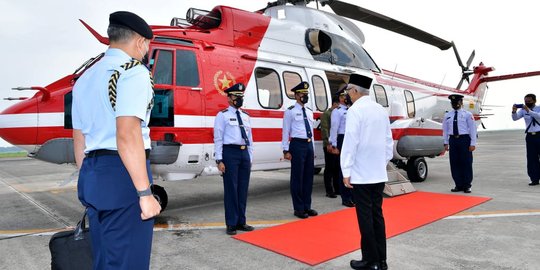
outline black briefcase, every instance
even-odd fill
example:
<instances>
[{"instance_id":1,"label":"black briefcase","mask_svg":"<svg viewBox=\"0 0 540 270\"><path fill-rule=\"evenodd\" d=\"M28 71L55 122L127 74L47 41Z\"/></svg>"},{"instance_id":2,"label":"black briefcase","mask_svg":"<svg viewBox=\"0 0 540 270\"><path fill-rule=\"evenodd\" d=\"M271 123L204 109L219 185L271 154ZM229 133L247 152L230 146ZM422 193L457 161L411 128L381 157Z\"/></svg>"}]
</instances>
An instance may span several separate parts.
<instances>
[{"instance_id":1,"label":"black briefcase","mask_svg":"<svg viewBox=\"0 0 540 270\"><path fill-rule=\"evenodd\" d=\"M51 238L49 243L49 247L51 254L51 270L92 270L92 255L90 234L89 230L86 226L86 211L74 230L59 232L54 234Z\"/></svg>"}]
</instances>

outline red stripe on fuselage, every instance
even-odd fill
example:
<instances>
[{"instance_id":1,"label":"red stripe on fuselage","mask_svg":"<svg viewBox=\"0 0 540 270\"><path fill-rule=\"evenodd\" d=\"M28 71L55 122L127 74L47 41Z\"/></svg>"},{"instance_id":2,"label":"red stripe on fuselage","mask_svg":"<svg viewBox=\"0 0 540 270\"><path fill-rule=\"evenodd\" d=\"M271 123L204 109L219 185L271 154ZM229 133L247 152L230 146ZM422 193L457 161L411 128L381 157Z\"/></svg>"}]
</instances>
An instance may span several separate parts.
<instances>
[{"instance_id":1,"label":"red stripe on fuselage","mask_svg":"<svg viewBox=\"0 0 540 270\"><path fill-rule=\"evenodd\" d=\"M442 130L440 129L432 129L412 128L395 128L397 129L392 129L392 135L394 140L398 140L403 137L406 136L442 136Z\"/></svg>"}]
</instances>

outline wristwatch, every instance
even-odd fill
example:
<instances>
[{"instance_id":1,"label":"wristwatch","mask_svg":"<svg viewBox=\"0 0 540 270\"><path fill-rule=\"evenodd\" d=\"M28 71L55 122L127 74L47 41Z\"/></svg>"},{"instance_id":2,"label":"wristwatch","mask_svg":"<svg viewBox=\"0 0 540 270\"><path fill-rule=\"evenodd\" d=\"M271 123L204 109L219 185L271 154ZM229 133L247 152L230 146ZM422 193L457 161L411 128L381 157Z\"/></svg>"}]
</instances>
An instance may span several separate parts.
<instances>
[{"instance_id":1,"label":"wristwatch","mask_svg":"<svg viewBox=\"0 0 540 270\"><path fill-rule=\"evenodd\" d=\"M218 165L223 162L222 161L221 159L220 159L218 160L216 160L216 164Z\"/></svg>"},{"instance_id":2,"label":"wristwatch","mask_svg":"<svg viewBox=\"0 0 540 270\"><path fill-rule=\"evenodd\" d=\"M283 150L283 154L286 154L290 152L287 150Z\"/></svg>"},{"instance_id":3,"label":"wristwatch","mask_svg":"<svg viewBox=\"0 0 540 270\"><path fill-rule=\"evenodd\" d=\"M137 190L137 193L139 197L141 197L153 195L152 193L151 186L151 185L146 189L141 191Z\"/></svg>"}]
</instances>

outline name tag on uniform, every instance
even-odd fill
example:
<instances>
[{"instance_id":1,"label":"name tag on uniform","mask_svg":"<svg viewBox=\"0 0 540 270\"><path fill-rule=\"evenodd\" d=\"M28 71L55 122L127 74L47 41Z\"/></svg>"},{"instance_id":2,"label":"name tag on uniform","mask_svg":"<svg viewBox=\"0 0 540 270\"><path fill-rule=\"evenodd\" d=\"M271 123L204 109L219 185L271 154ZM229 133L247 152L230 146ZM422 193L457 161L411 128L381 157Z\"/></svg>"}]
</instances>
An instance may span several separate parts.
<instances>
[{"instance_id":1,"label":"name tag on uniform","mask_svg":"<svg viewBox=\"0 0 540 270\"><path fill-rule=\"evenodd\" d=\"M229 124L234 126L238 126L239 124L236 118L230 118L229 120Z\"/></svg>"},{"instance_id":2,"label":"name tag on uniform","mask_svg":"<svg viewBox=\"0 0 540 270\"><path fill-rule=\"evenodd\" d=\"M303 115L301 113L297 113L294 118L295 120L299 121L303 121Z\"/></svg>"}]
</instances>

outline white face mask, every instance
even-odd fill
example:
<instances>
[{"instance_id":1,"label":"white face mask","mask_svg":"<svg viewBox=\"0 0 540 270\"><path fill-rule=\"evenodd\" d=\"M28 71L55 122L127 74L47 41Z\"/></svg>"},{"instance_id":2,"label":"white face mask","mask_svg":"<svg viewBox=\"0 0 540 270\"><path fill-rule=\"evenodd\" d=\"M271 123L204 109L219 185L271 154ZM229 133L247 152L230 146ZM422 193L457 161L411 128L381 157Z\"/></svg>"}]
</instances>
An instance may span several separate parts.
<instances>
[{"instance_id":1,"label":"white face mask","mask_svg":"<svg viewBox=\"0 0 540 270\"><path fill-rule=\"evenodd\" d=\"M144 59L146 54L147 54L149 50L149 46L146 41L143 41L144 47L145 47L143 51L138 47L137 48L137 49L141 55L141 58L139 59L143 60Z\"/></svg>"}]
</instances>

